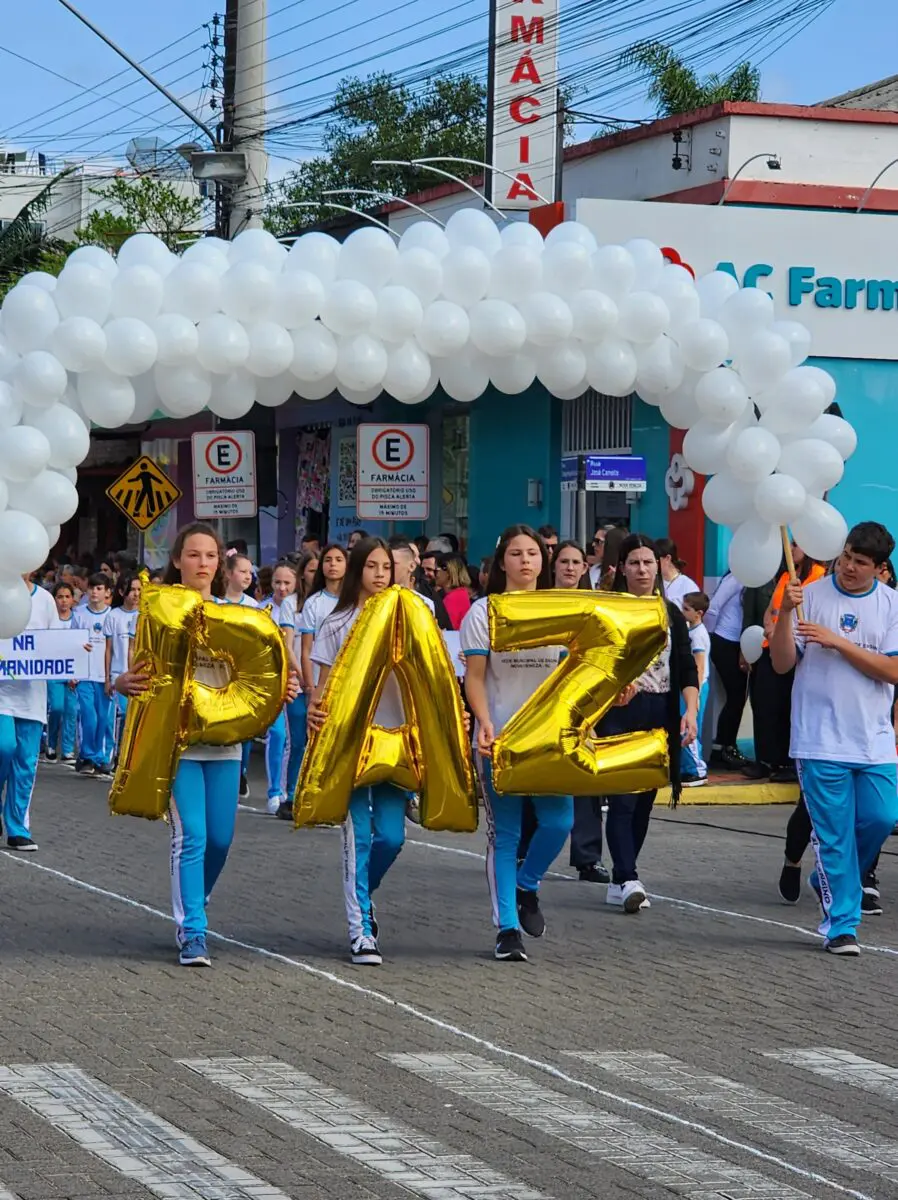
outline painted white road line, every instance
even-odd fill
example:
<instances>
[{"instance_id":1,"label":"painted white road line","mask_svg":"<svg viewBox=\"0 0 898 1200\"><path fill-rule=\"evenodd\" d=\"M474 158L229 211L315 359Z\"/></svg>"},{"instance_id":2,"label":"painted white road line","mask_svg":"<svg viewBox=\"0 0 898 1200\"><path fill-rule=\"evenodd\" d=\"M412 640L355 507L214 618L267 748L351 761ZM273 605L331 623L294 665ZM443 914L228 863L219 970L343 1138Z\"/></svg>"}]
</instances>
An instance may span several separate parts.
<instances>
[{"instance_id":1,"label":"painted white road line","mask_svg":"<svg viewBox=\"0 0 898 1200\"><path fill-rule=\"evenodd\" d=\"M20 1198L16 1196L11 1192L6 1189L0 1183L0 1200L20 1200Z\"/></svg>"},{"instance_id":2,"label":"painted white road line","mask_svg":"<svg viewBox=\"0 0 898 1200\"><path fill-rule=\"evenodd\" d=\"M487 1196L512 1200L545 1200L545 1195L497 1171L468 1154L452 1151L435 1139L364 1104L273 1058L233 1058L181 1060L182 1065L278 1118L290 1126L393 1183L417 1195L449 1200Z\"/></svg>"},{"instance_id":3,"label":"painted white road line","mask_svg":"<svg viewBox=\"0 0 898 1200\"><path fill-rule=\"evenodd\" d=\"M765 1052L764 1056L800 1068L842 1084L854 1087L898 1101L898 1068L859 1056L851 1052L836 1048L819 1047L806 1049L784 1050Z\"/></svg>"},{"instance_id":4,"label":"painted white road line","mask_svg":"<svg viewBox=\"0 0 898 1200\"><path fill-rule=\"evenodd\" d=\"M289 967L401 1013L481 1049L529 1067L591 1095L611 1101L638 1113L649 1115L679 1128L689 1129L720 1144L740 1151L761 1161L774 1164L803 1180L824 1185L839 1193L861 1200L872 1200L864 1193L844 1186L820 1174L787 1162L756 1147L730 1138L701 1123L686 1119L675 1113L631 1099L601 1088L560 1068L555 1064L523 1053L442 1018L434 1013L306 961L210 929L206 936L211 940ZM87 893L148 914L168 924L174 923L171 915L142 901L104 888L35 861L33 857L0 850L0 858L60 880Z\"/></svg>"},{"instance_id":5,"label":"painted white road line","mask_svg":"<svg viewBox=\"0 0 898 1200\"><path fill-rule=\"evenodd\" d=\"M70 1064L0 1066L0 1092L21 1103L125 1177L133 1180L165 1200L289 1200L283 1192L234 1164L173 1125L140 1106Z\"/></svg>"},{"instance_id":6,"label":"painted white road line","mask_svg":"<svg viewBox=\"0 0 898 1200\"><path fill-rule=\"evenodd\" d=\"M381 1056L396 1065L453 1094L521 1122L632 1175L683 1196L712 1200L796 1200L809 1195L749 1168L738 1166L677 1141L637 1122L545 1086L476 1055L465 1053L400 1053Z\"/></svg>"},{"instance_id":7,"label":"painted white road line","mask_svg":"<svg viewBox=\"0 0 898 1200\"><path fill-rule=\"evenodd\" d=\"M839 1120L817 1110L785 1100L775 1095L708 1072L662 1053L644 1052L573 1052L572 1056L596 1066L613 1076L616 1081L637 1085L722 1119L746 1126L754 1133L766 1135L791 1144L807 1152L829 1158L851 1168L871 1173L898 1182L898 1142Z\"/></svg>"}]
</instances>

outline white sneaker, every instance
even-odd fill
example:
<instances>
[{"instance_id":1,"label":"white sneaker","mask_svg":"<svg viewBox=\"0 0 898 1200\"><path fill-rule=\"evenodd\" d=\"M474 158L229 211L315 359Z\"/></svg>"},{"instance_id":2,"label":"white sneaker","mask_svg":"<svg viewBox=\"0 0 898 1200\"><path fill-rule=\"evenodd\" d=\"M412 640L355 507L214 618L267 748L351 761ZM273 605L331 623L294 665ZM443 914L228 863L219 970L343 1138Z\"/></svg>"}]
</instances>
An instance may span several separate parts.
<instances>
[{"instance_id":1,"label":"white sneaker","mask_svg":"<svg viewBox=\"0 0 898 1200\"><path fill-rule=\"evenodd\" d=\"M611 883L607 885L606 898L606 903L614 906L623 907L623 890L621 885Z\"/></svg>"},{"instance_id":2,"label":"white sneaker","mask_svg":"<svg viewBox=\"0 0 898 1200\"><path fill-rule=\"evenodd\" d=\"M266 810L269 815L276 815L281 804L284 798L280 795L268 796Z\"/></svg>"},{"instance_id":3,"label":"white sneaker","mask_svg":"<svg viewBox=\"0 0 898 1200\"><path fill-rule=\"evenodd\" d=\"M621 887L622 903L625 912L629 914L637 913L647 899L644 888L639 880L629 880Z\"/></svg>"},{"instance_id":4,"label":"white sneaker","mask_svg":"<svg viewBox=\"0 0 898 1200\"><path fill-rule=\"evenodd\" d=\"M382 965L382 957L375 938L363 935L351 944L351 962L356 965Z\"/></svg>"}]
</instances>

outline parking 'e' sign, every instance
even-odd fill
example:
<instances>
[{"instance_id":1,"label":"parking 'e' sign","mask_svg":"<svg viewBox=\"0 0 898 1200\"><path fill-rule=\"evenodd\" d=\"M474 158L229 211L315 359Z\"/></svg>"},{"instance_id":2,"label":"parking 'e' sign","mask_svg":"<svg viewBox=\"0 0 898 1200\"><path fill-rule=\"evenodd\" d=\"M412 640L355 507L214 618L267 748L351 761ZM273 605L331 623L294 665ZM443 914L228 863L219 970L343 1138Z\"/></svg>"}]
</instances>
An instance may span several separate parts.
<instances>
[{"instance_id":1,"label":"parking 'e' sign","mask_svg":"<svg viewBox=\"0 0 898 1200\"><path fill-rule=\"evenodd\" d=\"M360 424L357 431L357 455L358 471L357 508L359 519L366 520L397 521L407 520L425 521L429 513L429 429L427 425L392 425Z\"/></svg>"},{"instance_id":2,"label":"parking 'e' sign","mask_svg":"<svg viewBox=\"0 0 898 1200\"><path fill-rule=\"evenodd\" d=\"M233 517L254 517L257 512L254 435L252 431L230 431L214 433L195 433L192 438L194 474L194 509L197 519L211 519Z\"/></svg>"}]
</instances>

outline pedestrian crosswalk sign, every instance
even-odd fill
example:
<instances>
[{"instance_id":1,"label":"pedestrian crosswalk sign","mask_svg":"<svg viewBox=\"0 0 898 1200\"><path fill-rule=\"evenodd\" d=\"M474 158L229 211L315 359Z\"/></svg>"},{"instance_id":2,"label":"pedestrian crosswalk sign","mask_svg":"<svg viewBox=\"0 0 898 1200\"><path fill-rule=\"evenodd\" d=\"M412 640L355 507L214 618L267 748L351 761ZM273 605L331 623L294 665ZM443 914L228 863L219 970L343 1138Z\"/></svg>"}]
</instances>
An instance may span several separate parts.
<instances>
[{"instance_id":1,"label":"pedestrian crosswalk sign","mask_svg":"<svg viewBox=\"0 0 898 1200\"><path fill-rule=\"evenodd\" d=\"M138 530L145 531L151 526L181 498L182 492L155 461L147 455L143 455L124 471L105 492L110 499Z\"/></svg>"}]
</instances>

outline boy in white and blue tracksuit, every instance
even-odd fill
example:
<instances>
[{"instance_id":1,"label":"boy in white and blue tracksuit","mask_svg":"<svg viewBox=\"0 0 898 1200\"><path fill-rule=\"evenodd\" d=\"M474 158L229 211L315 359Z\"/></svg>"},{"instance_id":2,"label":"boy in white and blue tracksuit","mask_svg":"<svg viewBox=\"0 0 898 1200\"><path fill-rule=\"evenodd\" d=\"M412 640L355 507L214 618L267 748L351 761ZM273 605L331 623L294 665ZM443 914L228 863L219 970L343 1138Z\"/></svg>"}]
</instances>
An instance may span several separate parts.
<instances>
[{"instance_id":1,"label":"boy in white and blue tracksuit","mask_svg":"<svg viewBox=\"0 0 898 1200\"><path fill-rule=\"evenodd\" d=\"M824 948L838 955L857 955L856 930L861 918L862 879L898 820L898 775L895 738L891 717L894 684L898 682L898 594L876 580L876 569L890 557L896 543L886 529L873 521L854 526L833 574L805 587L802 594L797 584L787 587L782 609L791 619L778 621L770 645L774 670L785 674L795 665L792 705L790 756L794 758L811 823L817 867L810 881L822 904ZM800 602L802 619L793 611Z\"/></svg>"},{"instance_id":2,"label":"boy in white and blue tracksuit","mask_svg":"<svg viewBox=\"0 0 898 1200\"><path fill-rule=\"evenodd\" d=\"M105 624L110 605L111 583L105 574L97 573L90 576L88 583L88 604L74 609L71 628L85 632L85 644L91 646L88 658L88 678L78 682L77 689L81 727L81 744L76 770L85 774L107 774L112 751L113 733L114 705L106 690L105 650L106 646Z\"/></svg>"},{"instance_id":3,"label":"boy in white and blue tracksuit","mask_svg":"<svg viewBox=\"0 0 898 1200\"><path fill-rule=\"evenodd\" d=\"M288 729L286 713L286 706L283 706L268 731L266 737L265 759L268 784L267 812L275 816L285 799L287 758L288 754ZM291 606L289 595L283 604L272 603L270 610L271 618L280 629L291 650L295 634L295 607Z\"/></svg>"},{"instance_id":4,"label":"boy in white and blue tracksuit","mask_svg":"<svg viewBox=\"0 0 898 1200\"><path fill-rule=\"evenodd\" d=\"M683 786L697 786L707 779L707 766L702 753L702 732L709 691L710 657L710 637L703 623L704 617L710 604L708 596L703 592L691 592L682 597L682 611L689 630L690 647L695 660L698 673L699 702L696 740L681 749L681 772ZM685 704L681 701L681 710L685 713Z\"/></svg>"},{"instance_id":5,"label":"boy in white and blue tracksuit","mask_svg":"<svg viewBox=\"0 0 898 1200\"><path fill-rule=\"evenodd\" d=\"M106 689L112 700L114 725L113 741L110 749L117 752L127 708L127 697L113 690L115 681L118 677L129 669L130 646L135 633L139 609L128 610L123 607L110 609L105 618L104 627L104 636L111 649L108 675L106 679Z\"/></svg>"}]
</instances>

